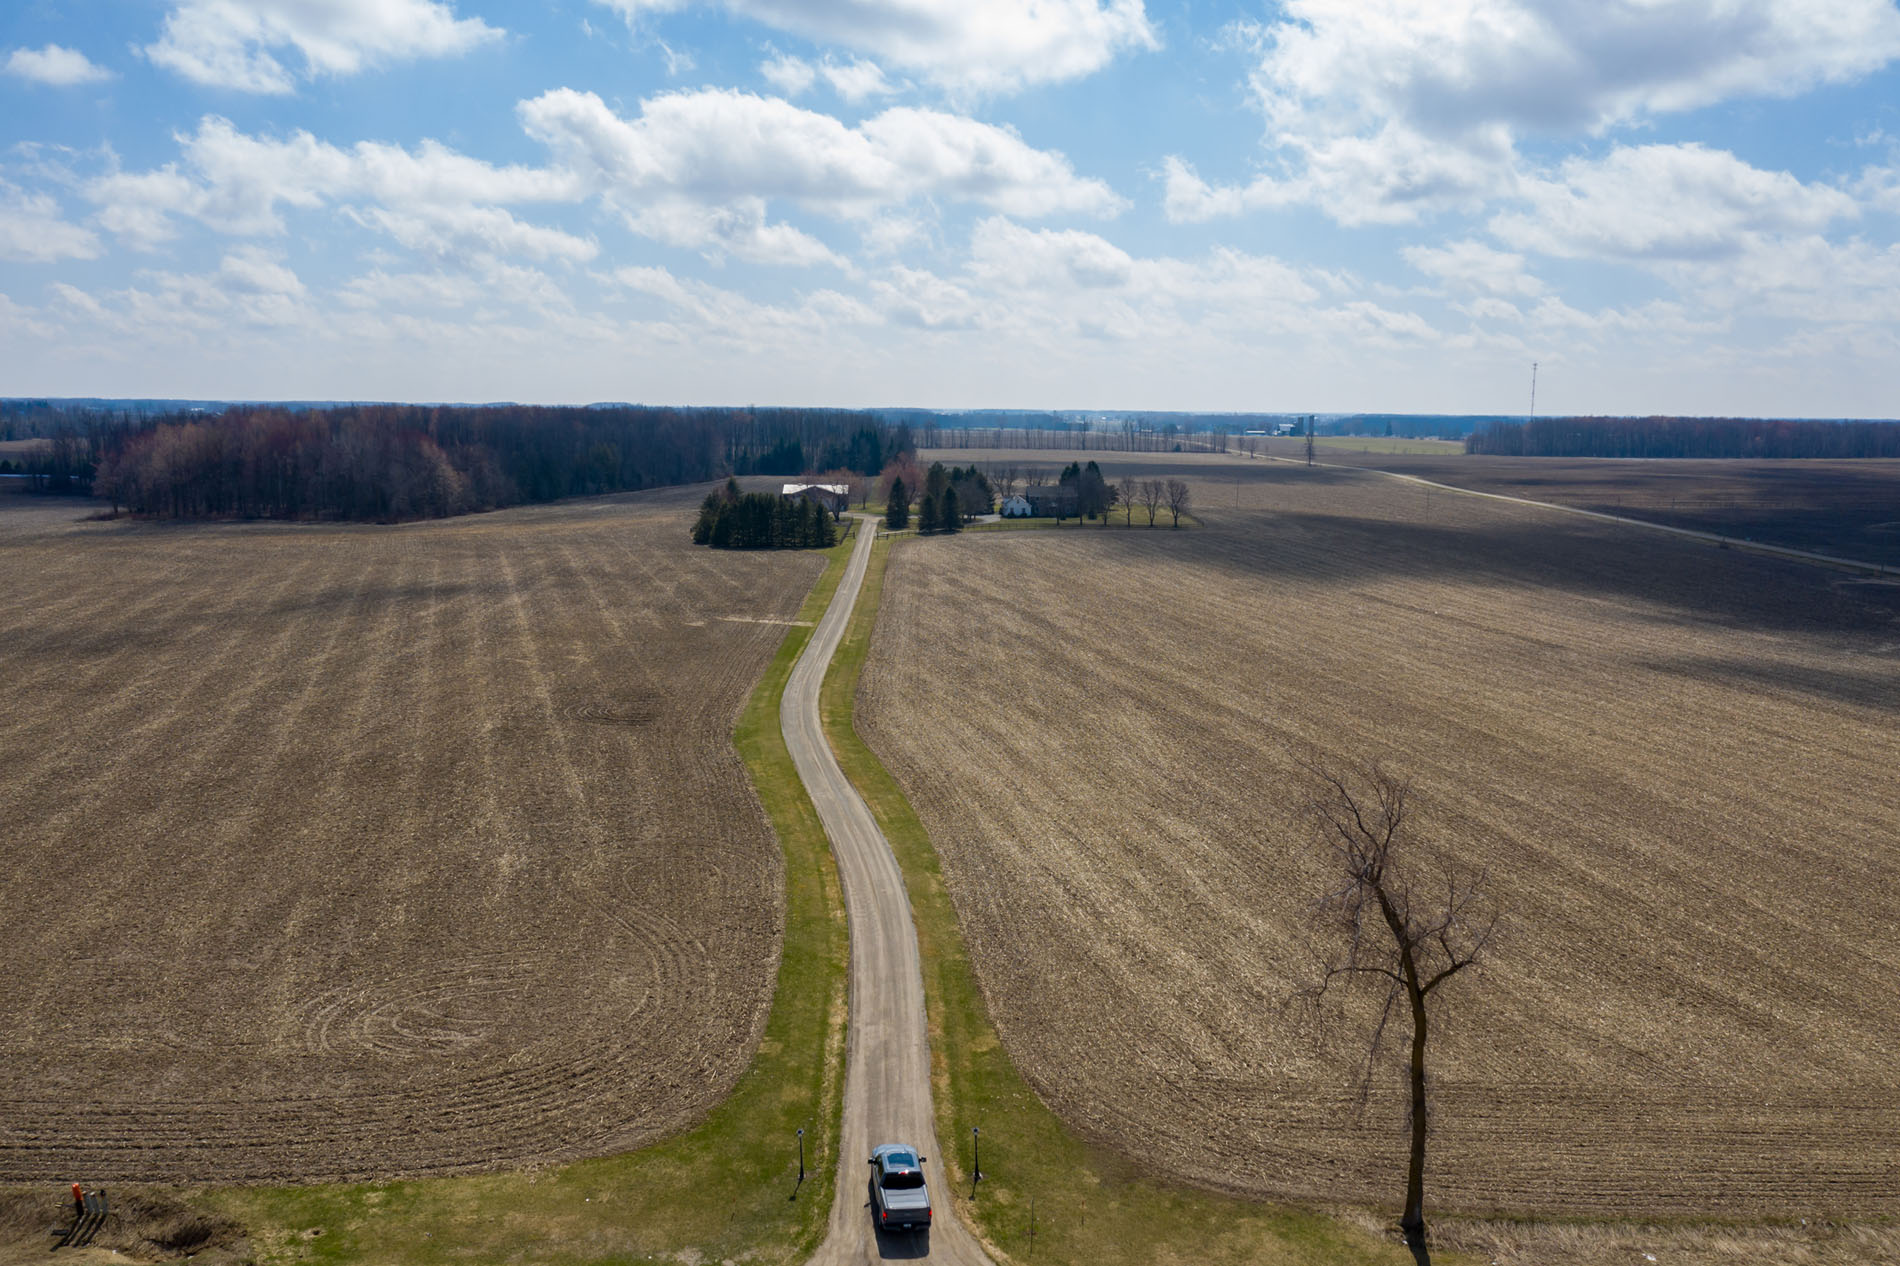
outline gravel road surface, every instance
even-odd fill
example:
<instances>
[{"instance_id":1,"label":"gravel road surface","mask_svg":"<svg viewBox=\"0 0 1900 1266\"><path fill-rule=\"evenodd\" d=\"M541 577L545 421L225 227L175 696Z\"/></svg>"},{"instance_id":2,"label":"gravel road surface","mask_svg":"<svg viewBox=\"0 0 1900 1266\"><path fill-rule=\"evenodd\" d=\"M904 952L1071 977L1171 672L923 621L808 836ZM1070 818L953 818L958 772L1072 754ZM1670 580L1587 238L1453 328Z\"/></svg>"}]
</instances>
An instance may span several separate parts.
<instances>
[{"instance_id":1,"label":"gravel road surface","mask_svg":"<svg viewBox=\"0 0 1900 1266\"><path fill-rule=\"evenodd\" d=\"M850 1019L838 1186L827 1238L812 1260L822 1266L918 1258L980 1266L990 1261L956 1217L935 1160L925 1166L937 1215L934 1230L924 1233L879 1233L870 1220L867 1161L874 1146L888 1141L914 1144L927 1158L939 1156L932 1106L927 1028L918 946L901 870L867 806L841 772L820 726L819 694L825 671L846 627L865 573L876 532L876 520L862 516L858 543L833 600L791 676L782 700L782 731L791 756L827 831L839 868L849 921L851 948Z\"/></svg>"}]
</instances>

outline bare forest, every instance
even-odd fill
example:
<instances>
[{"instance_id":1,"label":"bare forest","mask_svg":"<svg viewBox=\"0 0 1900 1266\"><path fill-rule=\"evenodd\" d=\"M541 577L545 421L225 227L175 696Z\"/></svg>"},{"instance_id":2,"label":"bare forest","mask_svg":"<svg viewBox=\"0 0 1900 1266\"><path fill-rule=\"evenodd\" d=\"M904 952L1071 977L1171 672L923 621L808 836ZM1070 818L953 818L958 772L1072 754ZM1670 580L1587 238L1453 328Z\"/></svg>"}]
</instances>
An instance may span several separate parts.
<instances>
[{"instance_id":1,"label":"bare forest","mask_svg":"<svg viewBox=\"0 0 1900 1266\"><path fill-rule=\"evenodd\" d=\"M111 510L162 518L251 518L395 522L489 510L520 504L686 484L736 474L790 475L825 469L846 483L874 474L912 447L907 431L858 412L816 409L359 405L312 409L236 405L215 413L149 414L130 412L25 410L0 402L0 419L37 433L41 444L15 461L37 491L98 495Z\"/></svg>"}]
</instances>

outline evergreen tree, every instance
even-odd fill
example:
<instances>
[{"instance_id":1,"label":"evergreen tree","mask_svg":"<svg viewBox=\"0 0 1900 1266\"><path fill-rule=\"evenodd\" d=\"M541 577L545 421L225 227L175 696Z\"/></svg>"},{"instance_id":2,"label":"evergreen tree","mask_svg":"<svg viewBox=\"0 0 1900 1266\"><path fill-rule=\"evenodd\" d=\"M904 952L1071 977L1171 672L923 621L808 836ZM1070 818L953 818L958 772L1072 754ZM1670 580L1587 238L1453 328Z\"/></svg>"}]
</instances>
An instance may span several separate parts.
<instances>
[{"instance_id":1,"label":"evergreen tree","mask_svg":"<svg viewBox=\"0 0 1900 1266\"><path fill-rule=\"evenodd\" d=\"M887 528L893 531L902 530L909 526L909 492L901 478L893 479L887 507Z\"/></svg>"},{"instance_id":2,"label":"evergreen tree","mask_svg":"<svg viewBox=\"0 0 1900 1266\"><path fill-rule=\"evenodd\" d=\"M1086 467L1079 470L1076 482L1079 515L1084 519L1100 516L1106 521L1106 512L1112 500L1112 491L1102 473L1097 462L1091 460Z\"/></svg>"}]
</instances>

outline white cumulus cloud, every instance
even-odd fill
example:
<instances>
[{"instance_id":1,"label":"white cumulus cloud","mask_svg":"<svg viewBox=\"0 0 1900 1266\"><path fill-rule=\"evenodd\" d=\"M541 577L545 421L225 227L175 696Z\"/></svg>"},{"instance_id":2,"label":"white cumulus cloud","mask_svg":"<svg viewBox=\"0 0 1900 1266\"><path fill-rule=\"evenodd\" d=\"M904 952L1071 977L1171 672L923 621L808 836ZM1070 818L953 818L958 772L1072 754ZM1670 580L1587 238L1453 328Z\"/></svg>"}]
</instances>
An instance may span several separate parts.
<instances>
[{"instance_id":1,"label":"white cumulus cloud","mask_svg":"<svg viewBox=\"0 0 1900 1266\"><path fill-rule=\"evenodd\" d=\"M597 242L558 230L521 221L504 208L466 204L442 205L419 204L400 209L378 206L352 213L360 222L381 230L408 249L440 259L466 260L477 255L519 256L539 260L564 259L576 262L590 261L600 253Z\"/></svg>"},{"instance_id":2,"label":"white cumulus cloud","mask_svg":"<svg viewBox=\"0 0 1900 1266\"><path fill-rule=\"evenodd\" d=\"M303 76L352 74L370 66L417 58L457 55L504 35L478 18L457 18L449 5L428 0L183 0L166 15L159 40L144 49L149 59L198 83L256 93L293 92L297 75L278 58L277 51L294 49L301 58Z\"/></svg>"},{"instance_id":3,"label":"white cumulus cloud","mask_svg":"<svg viewBox=\"0 0 1900 1266\"><path fill-rule=\"evenodd\" d=\"M949 278L915 268L893 267L870 287L875 300L896 323L934 330L983 329L1008 332L1028 343L1058 345L1071 338L1151 341L1207 336L1219 341L1262 333L1295 334L1322 328L1337 315L1316 305L1320 293L1299 271L1277 259L1219 247L1196 259L1136 256L1099 235L1080 230L1027 228L1000 216L990 216L973 227L969 257L960 276Z\"/></svg>"},{"instance_id":4,"label":"white cumulus cloud","mask_svg":"<svg viewBox=\"0 0 1900 1266\"><path fill-rule=\"evenodd\" d=\"M621 118L596 95L562 88L519 105L525 130L551 148L556 166L621 213L634 229L672 244L710 249L757 261L802 264L837 261L831 251L802 230L766 218L771 200L782 200L829 216L861 219L916 198L938 197L972 202L1024 216L1076 213L1112 216L1124 203L1103 182L1078 176L1062 155L1030 147L1013 131L938 111L904 108L889 109L855 126L778 99L725 90L670 93L645 100L637 117Z\"/></svg>"},{"instance_id":5,"label":"white cumulus cloud","mask_svg":"<svg viewBox=\"0 0 1900 1266\"><path fill-rule=\"evenodd\" d=\"M853 49L957 91L992 93L1012 91L1027 85L1070 80L1098 71L1123 51L1159 47L1141 0L838 0L718 0L727 10L813 41ZM692 0L601 0L634 22L644 15L686 9Z\"/></svg>"},{"instance_id":6,"label":"white cumulus cloud","mask_svg":"<svg viewBox=\"0 0 1900 1266\"><path fill-rule=\"evenodd\" d=\"M65 222L57 203L50 196L29 193L5 182L0 182L0 259L24 262L52 262L68 258L93 259L102 253L96 234L85 228Z\"/></svg>"},{"instance_id":7,"label":"white cumulus cloud","mask_svg":"<svg viewBox=\"0 0 1900 1266\"><path fill-rule=\"evenodd\" d=\"M897 89L886 78L882 70L876 63L859 58L843 61L827 58L820 64L819 72L842 99L855 104L871 97L892 95Z\"/></svg>"},{"instance_id":8,"label":"white cumulus cloud","mask_svg":"<svg viewBox=\"0 0 1900 1266\"><path fill-rule=\"evenodd\" d=\"M1525 272L1525 259L1521 254L1499 251L1475 241L1459 240L1440 247L1408 246L1401 254L1413 267L1455 290L1492 296L1536 296L1544 290L1543 282Z\"/></svg>"},{"instance_id":9,"label":"white cumulus cloud","mask_svg":"<svg viewBox=\"0 0 1900 1266\"><path fill-rule=\"evenodd\" d=\"M581 194L578 185L563 173L517 166L497 167L428 140L413 148L363 141L345 150L301 130L281 139L240 133L228 120L207 115L194 133L179 135L183 161L146 172L112 172L85 183L82 193L99 207L98 222L136 247L149 248L175 235L175 216L191 217L220 232L253 236L283 233L282 207L309 208L361 198L398 212L379 224L393 232L401 228L420 239L426 226L436 243L454 235L488 241L495 250L514 244L539 257L555 255L584 258L588 249L575 238L559 247L550 230L537 230L477 209L498 204L575 201Z\"/></svg>"},{"instance_id":10,"label":"white cumulus cloud","mask_svg":"<svg viewBox=\"0 0 1900 1266\"><path fill-rule=\"evenodd\" d=\"M817 71L809 61L794 56L778 54L761 63L759 68L762 76L787 97L795 97L809 90L817 80Z\"/></svg>"},{"instance_id":11,"label":"white cumulus cloud","mask_svg":"<svg viewBox=\"0 0 1900 1266\"><path fill-rule=\"evenodd\" d=\"M759 65L761 75L787 97L796 97L811 89L821 78L845 101L855 104L872 97L890 96L898 91L875 62L859 58L842 61L828 55L815 64L799 57L778 54Z\"/></svg>"},{"instance_id":12,"label":"white cumulus cloud","mask_svg":"<svg viewBox=\"0 0 1900 1266\"><path fill-rule=\"evenodd\" d=\"M12 50L4 65L5 72L17 77L52 86L72 86L106 81L113 77L109 71L91 62L83 53L56 45L50 44L39 50L23 48Z\"/></svg>"},{"instance_id":13,"label":"white cumulus cloud","mask_svg":"<svg viewBox=\"0 0 1900 1266\"><path fill-rule=\"evenodd\" d=\"M1619 147L1601 159L1574 158L1564 161L1553 179L1526 181L1520 190L1530 209L1500 213L1491 220L1491 230L1510 245L1546 255L1627 260L1712 259L1736 255L1764 234L1805 234L1858 214L1858 203L1845 192L1828 186L1805 184L1788 173L1760 170L1729 153L1692 144Z\"/></svg>"},{"instance_id":14,"label":"white cumulus cloud","mask_svg":"<svg viewBox=\"0 0 1900 1266\"><path fill-rule=\"evenodd\" d=\"M1169 209L1177 218L1203 218L1292 201L1315 202L1344 223L1401 222L1435 211L1471 206L1514 189L1517 146L1523 138L1576 136L1743 96L1784 95L1865 75L1900 57L1900 9L1887 0L1338 0L1287 0L1279 20L1235 27L1236 38L1256 55L1251 85L1267 126L1271 162L1257 180L1230 189L1207 186L1185 166L1170 176Z\"/></svg>"},{"instance_id":15,"label":"white cumulus cloud","mask_svg":"<svg viewBox=\"0 0 1900 1266\"><path fill-rule=\"evenodd\" d=\"M248 237L282 234L287 209L333 208L413 250L442 259L498 254L586 262L600 250L593 240L520 220L508 207L526 203L578 203L597 198L635 231L664 243L758 263L850 266L811 232L772 216L774 200L837 219L871 222L915 200L962 200L1027 218L1062 213L1113 215L1125 204L1105 183L1078 175L1060 154L1033 148L1011 130L935 110L891 108L853 127L825 114L738 91L666 93L642 103L639 115L623 119L593 94L561 89L518 104L522 126L551 152L547 166L496 166L428 140L411 147L364 141L344 148L301 130L282 137L247 134L219 116L205 116L194 133L179 135L180 160L146 171L113 170L80 184L99 224L136 248L151 249L176 236L179 220L192 219L215 231Z\"/></svg>"},{"instance_id":16,"label":"white cumulus cloud","mask_svg":"<svg viewBox=\"0 0 1900 1266\"><path fill-rule=\"evenodd\" d=\"M703 251L718 259L729 255L749 262L780 266L805 267L823 264L846 267L848 263L813 236L787 223L769 221L765 199L744 196L716 205L681 197L663 197L627 208L627 223L637 232L670 245Z\"/></svg>"}]
</instances>

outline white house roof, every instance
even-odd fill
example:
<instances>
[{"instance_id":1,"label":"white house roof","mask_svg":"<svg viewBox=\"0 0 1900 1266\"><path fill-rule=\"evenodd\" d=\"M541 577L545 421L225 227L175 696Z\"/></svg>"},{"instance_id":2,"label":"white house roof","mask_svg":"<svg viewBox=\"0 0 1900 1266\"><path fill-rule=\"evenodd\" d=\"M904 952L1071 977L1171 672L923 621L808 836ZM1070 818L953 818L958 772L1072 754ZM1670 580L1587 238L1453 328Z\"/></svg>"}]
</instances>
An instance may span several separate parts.
<instances>
[{"instance_id":1,"label":"white house roof","mask_svg":"<svg viewBox=\"0 0 1900 1266\"><path fill-rule=\"evenodd\" d=\"M847 496L849 492L848 485L838 484L820 484L788 483L783 486L782 496L794 496L808 489L814 489L830 493L839 496Z\"/></svg>"}]
</instances>

